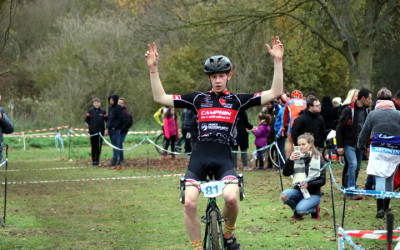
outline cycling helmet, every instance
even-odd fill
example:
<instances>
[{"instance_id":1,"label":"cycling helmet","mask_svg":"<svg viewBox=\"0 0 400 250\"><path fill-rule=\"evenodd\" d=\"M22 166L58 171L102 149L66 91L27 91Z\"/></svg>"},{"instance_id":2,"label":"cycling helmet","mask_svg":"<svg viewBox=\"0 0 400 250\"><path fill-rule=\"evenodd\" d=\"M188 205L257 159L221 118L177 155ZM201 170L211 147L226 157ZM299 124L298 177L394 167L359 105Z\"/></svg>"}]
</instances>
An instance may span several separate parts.
<instances>
[{"instance_id":1,"label":"cycling helmet","mask_svg":"<svg viewBox=\"0 0 400 250\"><path fill-rule=\"evenodd\" d=\"M291 95L291 98L303 98L303 97L302 93L298 90L294 90Z\"/></svg>"},{"instance_id":2,"label":"cycling helmet","mask_svg":"<svg viewBox=\"0 0 400 250\"><path fill-rule=\"evenodd\" d=\"M225 56L221 55L216 55L207 59L204 65L204 72L209 75L211 74L220 73L228 73L232 71L232 64L229 59Z\"/></svg>"}]
</instances>

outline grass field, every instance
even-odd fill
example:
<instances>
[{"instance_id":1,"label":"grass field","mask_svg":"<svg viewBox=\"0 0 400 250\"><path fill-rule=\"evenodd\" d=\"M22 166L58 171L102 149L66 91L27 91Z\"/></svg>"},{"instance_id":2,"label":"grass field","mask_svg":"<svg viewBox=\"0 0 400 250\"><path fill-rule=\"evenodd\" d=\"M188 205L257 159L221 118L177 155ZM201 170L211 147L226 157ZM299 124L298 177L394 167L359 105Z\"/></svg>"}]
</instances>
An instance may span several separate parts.
<instances>
[{"instance_id":1,"label":"grass field","mask_svg":"<svg viewBox=\"0 0 400 250\"><path fill-rule=\"evenodd\" d=\"M111 149L103 145L102 167L90 168L90 150L88 145L73 146L71 150L72 161L67 160L69 152L67 147L61 154L54 147L21 149L10 149L7 177L9 182L22 181L57 180L76 180L63 182L36 184L8 184L6 225L0 229L0 249L190 249L190 243L183 226L183 208L179 201L179 177L140 178L127 180L76 181L87 178L143 176L184 173L188 161L183 155L174 160L161 158L150 144L146 143L135 149L126 153L127 165L119 169L112 169L104 166L111 158ZM278 199L281 191L279 175L277 171L252 171L244 173L245 181L246 199L240 203L240 211L236 234L243 249L337 249L337 240L334 236L333 218L329 179L323 189L325 193L322 198L321 207L321 221L314 221L309 215L302 221L292 222L290 218L293 212ZM385 229L387 222L375 218L376 210L375 200L371 197L365 197L360 201L347 201L344 228L366 230ZM385 249L386 242L354 238L354 242L367 249ZM341 223L343 196L336 187L334 193L337 226ZM392 206L395 217L394 227L400 226L398 215L399 205L397 201L393 201ZM203 196L199 203L199 215L203 215L207 201ZM340 165L334 165L334 173L336 180L340 183L341 169ZM0 190L0 214L3 215L4 183ZM364 163L359 178L358 185L363 185L366 177ZM290 188L290 179L284 176L284 188ZM0 173L0 181L4 181L5 174L3 166ZM55 170L50 168L69 168ZM221 198L218 203L222 205Z\"/></svg>"}]
</instances>

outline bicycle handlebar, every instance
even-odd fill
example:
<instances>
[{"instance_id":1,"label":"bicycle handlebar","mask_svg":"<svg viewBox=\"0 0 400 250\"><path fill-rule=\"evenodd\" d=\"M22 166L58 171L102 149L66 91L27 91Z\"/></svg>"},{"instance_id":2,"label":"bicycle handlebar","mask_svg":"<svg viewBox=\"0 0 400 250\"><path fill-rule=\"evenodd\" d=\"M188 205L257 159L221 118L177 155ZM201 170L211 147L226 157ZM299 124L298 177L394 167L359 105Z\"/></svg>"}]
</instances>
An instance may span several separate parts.
<instances>
[{"instance_id":1,"label":"bicycle handlebar","mask_svg":"<svg viewBox=\"0 0 400 250\"><path fill-rule=\"evenodd\" d=\"M214 180L211 180L203 182L198 181L192 182L187 182L185 179L185 186L199 186L204 183L208 182L212 182ZM224 184L239 184L239 180L235 179L231 179L233 180L223 180Z\"/></svg>"}]
</instances>

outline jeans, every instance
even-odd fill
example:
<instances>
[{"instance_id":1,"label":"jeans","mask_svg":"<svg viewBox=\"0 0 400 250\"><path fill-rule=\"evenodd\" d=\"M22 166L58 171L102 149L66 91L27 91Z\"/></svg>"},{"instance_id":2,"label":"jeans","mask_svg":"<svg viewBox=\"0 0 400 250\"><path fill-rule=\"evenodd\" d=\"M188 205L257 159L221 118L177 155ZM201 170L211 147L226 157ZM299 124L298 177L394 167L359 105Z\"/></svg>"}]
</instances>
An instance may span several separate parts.
<instances>
[{"instance_id":1,"label":"jeans","mask_svg":"<svg viewBox=\"0 0 400 250\"><path fill-rule=\"evenodd\" d=\"M306 214L311 213L316 211L316 207L320 204L321 198L319 195L310 195L310 199L305 199L299 189L287 189L282 192L281 195L285 194L288 198L286 202L283 202L286 204L294 211L301 214Z\"/></svg>"},{"instance_id":2,"label":"jeans","mask_svg":"<svg viewBox=\"0 0 400 250\"><path fill-rule=\"evenodd\" d=\"M363 151L356 147L346 145L345 144L344 149L348 163L348 172L347 170L348 179L347 188L356 188L356 183L360 169L361 164L363 155Z\"/></svg>"},{"instance_id":3,"label":"jeans","mask_svg":"<svg viewBox=\"0 0 400 250\"><path fill-rule=\"evenodd\" d=\"M121 149L123 149L123 143L125 139L127 134L126 133L124 134L120 134L119 137L119 146L117 146ZM119 160L120 164L122 162L123 164L124 160L124 152L123 150L119 150Z\"/></svg>"},{"instance_id":4,"label":"jeans","mask_svg":"<svg viewBox=\"0 0 400 250\"><path fill-rule=\"evenodd\" d=\"M283 169L284 165L283 158L286 161L285 144L287 137L285 136L286 137L281 137L276 140L279 150L281 154L282 155L283 159L279 156L278 155L279 159L279 164L281 169Z\"/></svg>"},{"instance_id":5,"label":"jeans","mask_svg":"<svg viewBox=\"0 0 400 250\"><path fill-rule=\"evenodd\" d=\"M395 170L391 176L387 178L383 177L375 176L375 190L378 191L384 191L393 192L393 184L394 176L396 172Z\"/></svg>"},{"instance_id":6,"label":"jeans","mask_svg":"<svg viewBox=\"0 0 400 250\"><path fill-rule=\"evenodd\" d=\"M120 130L117 130L109 129L108 132L111 142L112 145L116 147L119 147L120 134ZM118 159L119 154L119 150L115 149L113 149L113 153L112 162L114 164L116 164Z\"/></svg>"}]
</instances>

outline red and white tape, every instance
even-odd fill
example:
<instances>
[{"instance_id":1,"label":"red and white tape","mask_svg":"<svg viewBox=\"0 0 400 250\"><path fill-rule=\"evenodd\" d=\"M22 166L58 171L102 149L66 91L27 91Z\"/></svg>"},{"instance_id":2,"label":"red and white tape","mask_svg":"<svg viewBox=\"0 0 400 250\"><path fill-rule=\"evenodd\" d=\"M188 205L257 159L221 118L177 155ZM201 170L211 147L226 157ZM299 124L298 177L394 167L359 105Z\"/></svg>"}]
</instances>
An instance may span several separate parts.
<instances>
[{"instance_id":1,"label":"red and white tape","mask_svg":"<svg viewBox=\"0 0 400 250\"><path fill-rule=\"evenodd\" d=\"M118 177L113 177L93 178L78 179L68 180L51 180L31 181L23 181L7 182L8 185L9 184L40 184L53 183L74 182L81 182L94 181L115 180L130 180L137 179L156 178L167 177L184 176L184 174L170 174L168 175L158 175L142 176L138 176ZM4 185L6 184L4 181L0 184Z\"/></svg>"},{"instance_id":2,"label":"red and white tape","mask_svg":"<svg viewBox=\"0 0 400 250\"><path fill-rule=\"evenodd\" d=\"M383 235L381 234L385 234L388 232L385 230L369 230L371 231L365 230L346 230L345 233L350 236L353 237L370 239L374 239L387 240L387 235ZM397 241L399 241L400 240L400 236L392 236L392 240ZM399 233L400 231L399 229L395 229L397 230L393 230L393 233Z\"/></svg>"},{"instance_id":3,"label":"red and white tape","mask_svg":"<svg viewBox=\"0 0 400 250\"><path fill-rule=\"evenodd\" d=\"M41 129L33 130L23 131L17 132L13 132L13 134L23 134L36 132L49 131L62 129L69 128L69 126L62 126L58 127L50 128Z\"/></svg>"}]
</instances>

